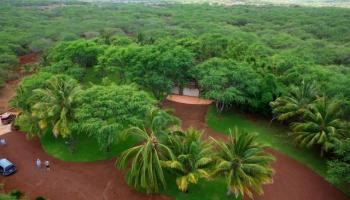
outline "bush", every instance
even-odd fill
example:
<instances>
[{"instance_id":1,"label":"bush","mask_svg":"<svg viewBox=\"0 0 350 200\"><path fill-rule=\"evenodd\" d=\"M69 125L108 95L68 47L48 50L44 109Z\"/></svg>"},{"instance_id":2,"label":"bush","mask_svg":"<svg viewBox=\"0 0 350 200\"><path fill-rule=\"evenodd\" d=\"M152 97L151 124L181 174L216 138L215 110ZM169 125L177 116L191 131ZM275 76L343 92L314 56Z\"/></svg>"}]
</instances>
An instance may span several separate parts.
<instances>
[{"instance_id":1,"label":"bush","mask_svg":"<svg viewBox=\"0 0 350 200\"><path fill-rule=\"evenodd\" d=\"M15 197L15 199L19 199L23 196L23 192L17 189L15 189L10 192L10 196Z\"/></svg>"},{"instance_id":2,"label":"bush","mask_svg":"<svg viewBox=\"0 0 350 200\"><path fill-rule=\"evenodd\" d=\"M34 199L36 200L47 200L44 198L45 197L39 196Z\"/></svg>"}]
</instances>

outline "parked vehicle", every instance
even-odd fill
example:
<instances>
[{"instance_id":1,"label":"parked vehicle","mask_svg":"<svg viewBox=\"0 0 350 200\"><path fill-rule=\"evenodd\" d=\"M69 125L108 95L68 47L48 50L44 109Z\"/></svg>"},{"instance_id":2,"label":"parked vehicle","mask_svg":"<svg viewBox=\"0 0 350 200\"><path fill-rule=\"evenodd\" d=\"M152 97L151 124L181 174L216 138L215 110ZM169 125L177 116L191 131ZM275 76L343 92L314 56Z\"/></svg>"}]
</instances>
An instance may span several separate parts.
<instances>
[{"instance_id":1,"label":"parked vehicle","mask_svg":"<svg viewBox=\"0 0 350 200\"><path fill-rule=\"evenodd\" d=\"M4 176L7 176L12 174L16 172L16 170L17 170L15 165L10 162L9 160L5 159L0 159L0 174Z\"/></svg>"},{"instance_id":2,"label":"parked vehicle","mask_svg":"<svg viewBox=\"0 0 350 200\"><path fill-rule=\"evenodd\" d=\"M2 114L1 117L1 121L3 125L5 125L9 124L14 120L16 116L15 114L6 112L7 113Z\"/></svg>"}]
</instances>

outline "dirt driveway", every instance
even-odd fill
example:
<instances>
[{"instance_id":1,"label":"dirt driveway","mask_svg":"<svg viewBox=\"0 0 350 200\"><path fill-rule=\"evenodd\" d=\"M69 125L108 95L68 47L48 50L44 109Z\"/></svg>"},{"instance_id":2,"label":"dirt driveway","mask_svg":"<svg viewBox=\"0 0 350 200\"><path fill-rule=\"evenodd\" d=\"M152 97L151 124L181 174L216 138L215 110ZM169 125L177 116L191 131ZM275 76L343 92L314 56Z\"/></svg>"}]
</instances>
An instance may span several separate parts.
<instances>
[{"instance_id":1,"label":"dirt driveway","mask_svg":"<svg viewBox=\"0 0 350 200\"><path fill-rule=\"evenodd\" d=\"M299 162L283 154L269 148L269 152L275 156L277 161L272 165L276 172L274 179L274 183L269 185L264 185L264 196L255 196L255 200L349 200L350 198L346 197L343 193L330 184L321 177ZM175 115L182 119L182 128L194 127L205 130L208 136L211 136L215 138L225 138L225 136L208 128L205 122L205 117L208 109L208 105L193 105L167 101L164 104L165 107L169 107L175 109Z\"/></svg>"},{"instance_id":2,"label":"dirt driveway","mask_svg":"<svg viewBox=\"0 0 350 200\"><path fill-rule=\"evenodd\" d=\"M12 132L3 136L7 141L7 147L0 147L0 157L5 157L12 161L17 165L18 169L17 173L8 177L4 177L0 176L0 182L4 182L7 190L17 188L27 193L34 198L41 195L52 200L130 200L149 200L153 199L157 200L170 199L167 197L158 195L156 196L148 196L142 193L137 192L126 185L123 173L115 168L115 159L107 161L88 163L75 163L59 161L46 154L42 149L38 140L29 141L25 138L25 134L20 132ZM49 171L45 169L37 169L35 166L35 161L39 157L42 161L49 160L53 168Z\"/></svg>"}]
</instances>

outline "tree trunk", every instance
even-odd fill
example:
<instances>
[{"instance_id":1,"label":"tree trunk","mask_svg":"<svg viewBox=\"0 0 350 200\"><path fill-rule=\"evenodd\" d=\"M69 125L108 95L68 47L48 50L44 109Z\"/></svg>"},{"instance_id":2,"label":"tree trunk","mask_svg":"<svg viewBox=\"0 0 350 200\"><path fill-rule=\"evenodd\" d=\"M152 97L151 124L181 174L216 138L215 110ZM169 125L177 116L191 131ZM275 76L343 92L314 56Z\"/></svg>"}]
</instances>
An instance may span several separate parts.
<instances>
[{"instance_id":1,"label":"tree trunk","mask_svg":"<svg viewBox=\"0 0 350 200\"><path fill-rule=\"evenodd\" d=\"M225 108L225 104L218 101L216 101L216 105L217 113L222 113L222 112L224 109Z\"/></svg>"},{"instance_id":2,"label":"tree trunk","mask_svg":"<svg viewBox=\"0 0 350 200\"><path fill-rule=\"evenodd\" d=\"M229 187L227 187L227 191L226 194L227 196L231 196L232 194L232 193Z\"/></svg>"}]
</instances>

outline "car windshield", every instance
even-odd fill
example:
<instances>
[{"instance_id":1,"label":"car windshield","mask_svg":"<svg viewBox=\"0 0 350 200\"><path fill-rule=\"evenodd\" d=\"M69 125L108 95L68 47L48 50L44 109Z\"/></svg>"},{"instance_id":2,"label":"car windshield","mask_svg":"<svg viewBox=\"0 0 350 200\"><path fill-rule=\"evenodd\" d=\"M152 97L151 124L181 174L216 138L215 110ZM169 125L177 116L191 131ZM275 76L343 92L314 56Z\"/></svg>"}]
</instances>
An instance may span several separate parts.
<instances>
[{"instance_id":1,"label":"car windshield","mask_svg":"<svg viewBox=\"0 0 350 200\"><path fill-rule=\"evenodd\" d=\"M5 169L5 171L9 171L13 169L14 168L16 167L13 165L9 165L11 166L7 166Z\"/></svg>"}]
</instances>

